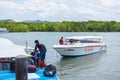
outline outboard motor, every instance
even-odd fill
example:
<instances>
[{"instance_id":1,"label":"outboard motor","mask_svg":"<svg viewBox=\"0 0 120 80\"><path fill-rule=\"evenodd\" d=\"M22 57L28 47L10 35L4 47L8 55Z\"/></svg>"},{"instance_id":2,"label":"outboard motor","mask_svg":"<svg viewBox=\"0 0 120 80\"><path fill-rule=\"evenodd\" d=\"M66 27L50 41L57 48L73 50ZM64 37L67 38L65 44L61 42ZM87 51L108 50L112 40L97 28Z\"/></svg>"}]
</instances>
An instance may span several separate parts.
<instances>
[{"instance_id":1,"label":"outboard motor","mask_svg":"<svg viewBox=\"0 0 120 80\"><path fill-rule=\"evenodd\" d=\"M53 77L56 73L56 67L54 65L50 64L51 65L47 65L44 70L44 76L51 77Z\"/></svg>"}]
</instances>

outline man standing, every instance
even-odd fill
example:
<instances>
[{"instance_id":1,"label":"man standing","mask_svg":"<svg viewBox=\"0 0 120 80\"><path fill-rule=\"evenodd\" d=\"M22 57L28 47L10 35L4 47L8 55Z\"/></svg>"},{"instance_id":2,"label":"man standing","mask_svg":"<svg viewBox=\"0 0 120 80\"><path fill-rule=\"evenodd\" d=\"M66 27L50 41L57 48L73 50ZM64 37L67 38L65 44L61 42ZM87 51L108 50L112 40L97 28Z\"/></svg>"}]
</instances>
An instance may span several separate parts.
<instances>
[{"instance_id":1,"label":"man standing","mask_svg":"<svg viewBox=\"0 0 120 80\"><path fill-rule=\"evenodd\" d=\"M38 55L39 62L38 60L38 67L45 67L45 63L46 51L47 51L45 46L43 46L45 45L38 42L40 41L36 40L35 41L35 45L36 43L35 48L35 53L37 50L41 53Z\"/></svg>"},{"instance_id":2,"label":"man standing","mask_svg":"<svg viewBox=\"0 0 120 80\"><path fill-rule=\"evenodd\" d=\"M59 41L59 44L62 45L64 44L64 41L62 36Z\"/></svg>"}]
</instances>

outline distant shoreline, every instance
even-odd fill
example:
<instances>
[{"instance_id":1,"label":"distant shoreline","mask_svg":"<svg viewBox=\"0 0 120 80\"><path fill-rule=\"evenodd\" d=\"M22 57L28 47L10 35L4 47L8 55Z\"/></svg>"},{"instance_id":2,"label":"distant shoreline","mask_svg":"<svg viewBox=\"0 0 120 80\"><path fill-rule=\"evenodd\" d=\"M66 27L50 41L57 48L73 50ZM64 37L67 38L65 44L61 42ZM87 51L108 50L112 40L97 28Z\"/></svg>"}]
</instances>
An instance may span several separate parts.
<instances>
[{"instance_id":1,"label":"distant shoreline","mask_svg":"<svg viewBox=\"0 0 120 80\"><path fill-rule=\"evenodd\" d=\"M10 22L0 21L0 28L8 28L6 29L10 32L120 32L120 22L112 21L98 21L90 20L88 21L83 21L79 22L71 21L55 22Z\"/></svg>"}]
</instances>

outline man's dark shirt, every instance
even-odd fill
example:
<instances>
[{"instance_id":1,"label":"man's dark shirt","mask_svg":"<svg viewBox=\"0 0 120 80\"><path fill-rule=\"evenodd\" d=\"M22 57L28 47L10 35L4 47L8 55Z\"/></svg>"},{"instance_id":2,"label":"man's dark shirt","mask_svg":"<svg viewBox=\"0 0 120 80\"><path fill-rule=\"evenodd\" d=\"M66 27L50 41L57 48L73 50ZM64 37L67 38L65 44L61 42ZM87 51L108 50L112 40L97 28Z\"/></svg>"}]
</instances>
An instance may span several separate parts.
<instances>
[{"instance_id":1,"label":"man's dark shirt","mask_svg":"<svg viewBox=\"0 0 120 80\"><path fill-rule=\"evenodd\" d=\"M38 47L39 50L46 50L46 47L42 44L36 44L35 49L35 51Z\"/></svg>"}]
</instances>

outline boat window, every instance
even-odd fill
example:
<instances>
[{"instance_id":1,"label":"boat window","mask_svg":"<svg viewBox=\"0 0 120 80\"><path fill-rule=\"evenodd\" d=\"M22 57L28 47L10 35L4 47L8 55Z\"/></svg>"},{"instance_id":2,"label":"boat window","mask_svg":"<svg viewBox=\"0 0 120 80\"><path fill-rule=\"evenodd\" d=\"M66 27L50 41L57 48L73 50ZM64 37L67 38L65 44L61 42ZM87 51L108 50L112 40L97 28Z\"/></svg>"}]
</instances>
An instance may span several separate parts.
<instances>
[{"instance_id":1,"label":"boat window","mask_svg":"<svg viewBox=\"0 0 120 80\"><path fill-rule=\"evenodd\" d=\"M102 42L100 38L88 38L79 40L75 39L67 39L65 40L65 44L70 43L101 43Z\"/></svg>"},{"instance_id":2,"label":"boat window","mask_svg":"<svg viewBox=\"0 0 120 80\"><path fill-rule=\"evenodd\" d=\"M13 58L0 58L0 70L9 70L10 68L10 63Z\"/></svg>"},{"instance_id":3,"label":"boat window","mask_svg":"<svg viewBox=\"0 0 120 80\"><path fill-rule=\"evenodd\" d=\"M0 70L9 70L10 68L9 63L0 63Z\"/></svg>"},{"instance_id":4,"label":"boat window","mask_svg":"<svg viewBox=\"0 0 120 80\"><path fill-rule=\"evenodd\" d=\"M85 39L81 40L81 43L101 43L101 41L102 40L98 39L94 38L96 39Z\"/></svg>"},{"instance_id":5,"label":"boat window","mask_svg":"<svg viewBox=\"0 0 120 80\"><path fill-rule=\"evenodd\" d=\"M80 43L80 40L71 39L67 39L66 38L65 43L70 43L71 44L76 43Z\"/></svg>"}]
</instances>

